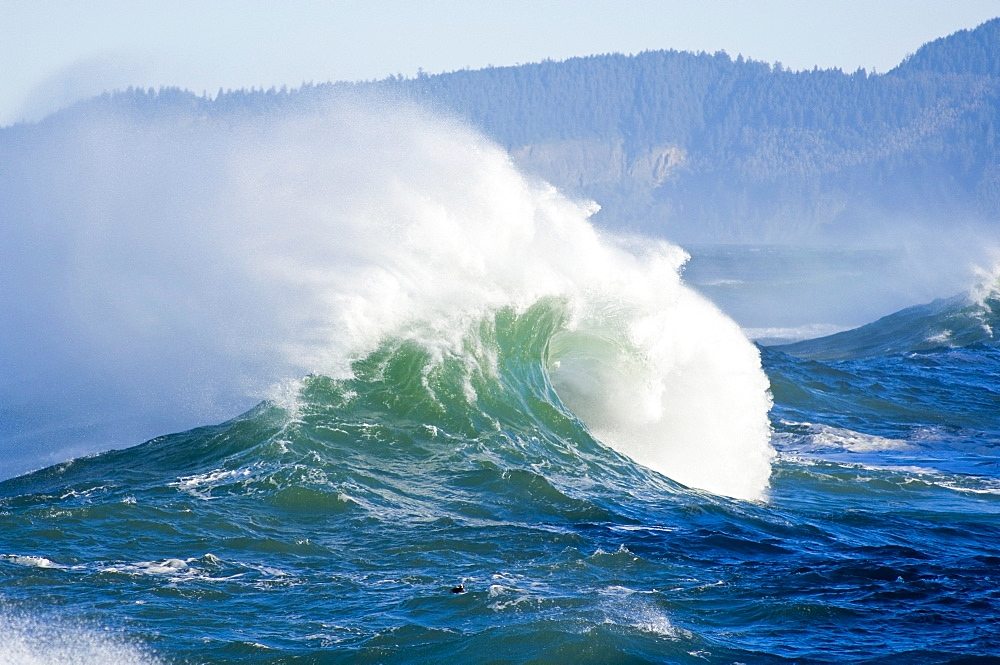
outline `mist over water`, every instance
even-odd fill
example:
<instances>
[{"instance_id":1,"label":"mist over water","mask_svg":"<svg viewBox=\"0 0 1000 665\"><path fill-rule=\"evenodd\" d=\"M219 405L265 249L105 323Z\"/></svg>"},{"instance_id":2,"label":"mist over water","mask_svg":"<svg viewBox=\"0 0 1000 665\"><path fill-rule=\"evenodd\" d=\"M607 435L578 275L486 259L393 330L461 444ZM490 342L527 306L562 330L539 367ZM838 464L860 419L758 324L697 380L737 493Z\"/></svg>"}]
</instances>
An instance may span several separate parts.
<instances>
[{"instance_id":1,"label":"mist over water","mask_svg":"<svg viewBox=\"0 0 1000 665\"><path fill-rule=\"evenodd\" d=\"M4 476L81 453L134 444L148 437L227 419L311 373L340 378L351 376L351 363L376 349L388 337L413 338L439 358L462 353L461 340L470 327L503 306L522 310L547 297L565 302L565 329L552 343L549 372L560 397L604 442L682 483L733 496L759 498L770 476L767 384L756 351L733 322L679 281L685 252L664 242L630 243L599 234L588 221L594 204L568 200L546 184L524 179L504 152L459 123L430 116L408 104L351 100L309 113L277 112L247 118L94 114L55 133L50 144L29 143L4 202L20 222L3 230L4 329L14 331L0 349L0 360L8 368L0 393L8 412L2 444L12 460Z\"/></svg>"},{"instance_id":2,"label":"mist over water","mask_svg":"<svg viewBox=\"0 0 1000 665\"><path fill-rule=\"evenodd\" d=\"M997 261L996 242L983 230L963 232L939 231L937 239L930 233L914 235L899 225L894 243L887 238L849 244L801 245L697 245L685 248L693 256L683 269L684 281L731 315L751 338L766 344L814 338L857 327L905 308L970 291L985 285L991 288L995 280L989 276Z\"/></svg>"}]
</instances>

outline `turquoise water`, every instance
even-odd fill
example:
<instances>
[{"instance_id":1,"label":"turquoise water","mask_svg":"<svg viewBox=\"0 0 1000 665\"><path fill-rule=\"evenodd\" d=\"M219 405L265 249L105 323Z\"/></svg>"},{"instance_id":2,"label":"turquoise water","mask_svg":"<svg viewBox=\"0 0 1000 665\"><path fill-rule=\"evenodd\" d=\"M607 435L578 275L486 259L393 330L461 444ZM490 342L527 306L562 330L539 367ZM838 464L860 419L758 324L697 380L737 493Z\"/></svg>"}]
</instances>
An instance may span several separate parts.
<instances>
[{"instance_id":1,"label":"turquoise water","mask_svg":"<svg viewBox=\"0 0 1000 665\"><path fill-rule=\"evenodd\" d=\"M777 455L765 500L740 501L684 487L601 444L560 400L550 381L550 346L565 322L559 303L548 302L521 313L502 309L475 329L478 352L496 360L490 371L457 353L440 361L411 340L393 340L356 363L353 379L306 378L294 404L265 403L230 422L152 440L140 446L68 462L0 484L0 567L4 653L73 654L82 662L256 663L397 662L945 662L963 656L988 659L1000 652L1000 457L997 453L1000 353L988 339L967 346L895 351L835 361L812 360L767 347L761 351L776 403L770 415Z\"/></svg>"}]
</instances>

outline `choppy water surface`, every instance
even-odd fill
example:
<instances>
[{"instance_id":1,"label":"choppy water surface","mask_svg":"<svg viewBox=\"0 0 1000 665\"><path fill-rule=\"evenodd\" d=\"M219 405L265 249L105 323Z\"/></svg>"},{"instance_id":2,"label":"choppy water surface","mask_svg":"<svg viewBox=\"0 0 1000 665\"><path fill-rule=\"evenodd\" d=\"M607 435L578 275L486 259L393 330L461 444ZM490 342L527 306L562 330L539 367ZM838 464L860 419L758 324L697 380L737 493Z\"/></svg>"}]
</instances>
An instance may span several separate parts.
<instances>
[{"instance_id":1,"label":"choppy water surface","mask_svg":"<svg viewBox=\"0 0 1000 665\"><path fill-rule=\"evenodd\" d=\"M464 128L408 107L351 105L264 118L88 118L51 141L26 145L14 179L19 223L5 227L2 321L9 334L0 345L0 558L0 663L156 663L932 663L1000 655L1000 361L994 280L970 294L921 306L832 337L775 347L757 347L710 299L774 339L867 322L825 319L781 294L817 301L854 273L877 277L883 254L791 250L715 249L708 264L697 253L681 279L686 253L666 242L615 238L587 221L594 208L520 176L500 149Z\"/></svg>"},{"instance_id":2,"label":"choppy water surface","mask_svg":"<svg viewBox=\"0 0 1000 665\"><path fill-rule=\"evenodd\" d=\"M4 653L56 653L69 630L79 662L405 662L765 662L854 661L944 662L953 657L1000 653L1000 475L996 448L997 352L990 343L820 363L766 348L762 353L776 401L771 417L778 456L764 501L730 499L680 486L596 441L551 388L549 348L560 324L559 306L551 303L518 315L506 310L476 329L476 347L493 362L488 368L459 354L436 362L417 343L393 341L356 364L353 379L308 378L293 405L265 404L228 423L156 439L141 446L62 464L0 485Z\"/></svg>"}]
</instances>

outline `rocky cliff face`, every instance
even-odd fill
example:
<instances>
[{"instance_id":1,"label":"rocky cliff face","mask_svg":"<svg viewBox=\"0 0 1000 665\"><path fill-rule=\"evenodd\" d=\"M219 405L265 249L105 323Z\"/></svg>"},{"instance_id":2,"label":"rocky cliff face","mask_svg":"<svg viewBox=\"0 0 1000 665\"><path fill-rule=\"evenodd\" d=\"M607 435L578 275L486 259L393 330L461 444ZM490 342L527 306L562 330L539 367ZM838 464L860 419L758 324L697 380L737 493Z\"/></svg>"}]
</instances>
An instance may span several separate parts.
<instances>
[{"instance_id":1,"label":"rocky cliff face","mask_svg":"<svg viewBox=\"0 0 1000 665\"><path fill-rule=\"evenodd\" d=\"M686 155L683 149L675 145L656 146L634 155L627 154L621 140L579 139L575 140L549 141L521 146L512 150L512 158L523 170L580 194L599 188L638 186L655 189L676 175L684 167Z\"/></svg>"}]
</instances>

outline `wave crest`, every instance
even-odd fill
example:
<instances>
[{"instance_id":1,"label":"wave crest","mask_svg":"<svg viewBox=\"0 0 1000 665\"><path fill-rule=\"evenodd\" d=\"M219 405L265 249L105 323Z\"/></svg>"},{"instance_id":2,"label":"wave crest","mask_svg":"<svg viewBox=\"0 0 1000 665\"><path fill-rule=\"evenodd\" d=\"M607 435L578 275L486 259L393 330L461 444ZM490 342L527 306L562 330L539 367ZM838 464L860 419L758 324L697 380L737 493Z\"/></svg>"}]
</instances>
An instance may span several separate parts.
<instances>
[{"instance_id":1,"label":"wave crest","mask_svg":"<svg viewBox=\"0 0 1000 665\"><path fill-rule=\"evenodd\" d=\"M52 336L22 340L34 353L17 353L14 376L29 379L28 401L47 399L51 376L59 372L66 392L86 393L95 384L109 387L82 405L88 414L141 414L146 424L189 426L231 415L234 405L261 397L269 387L309 373L347 380L390 339L408 340L426 351L433 363L453 354L475 357L467 331L507 308L518 316L546 298L566 303L564 327L552 340L549 370L560 398L606 443L682 483L732 496L761 498L770 474L767 383L756 350L730 320L680 282L679 271L687 255L669 243L627 242L602 235L588 222L595 205L567 199L546 184L524 178L501 149L467 128L405 105L353 100L335 102L320 112L248 118L192 118L189 123L134 118L92 118L49 158L60 178L55 215L38 215L40 230L67 237L65 271L45 274L32 264L30 241L3 253L22 267L31 291L52 311ZM27 368L24 358L46 359Z\"/></svg>"}]
</instances>

